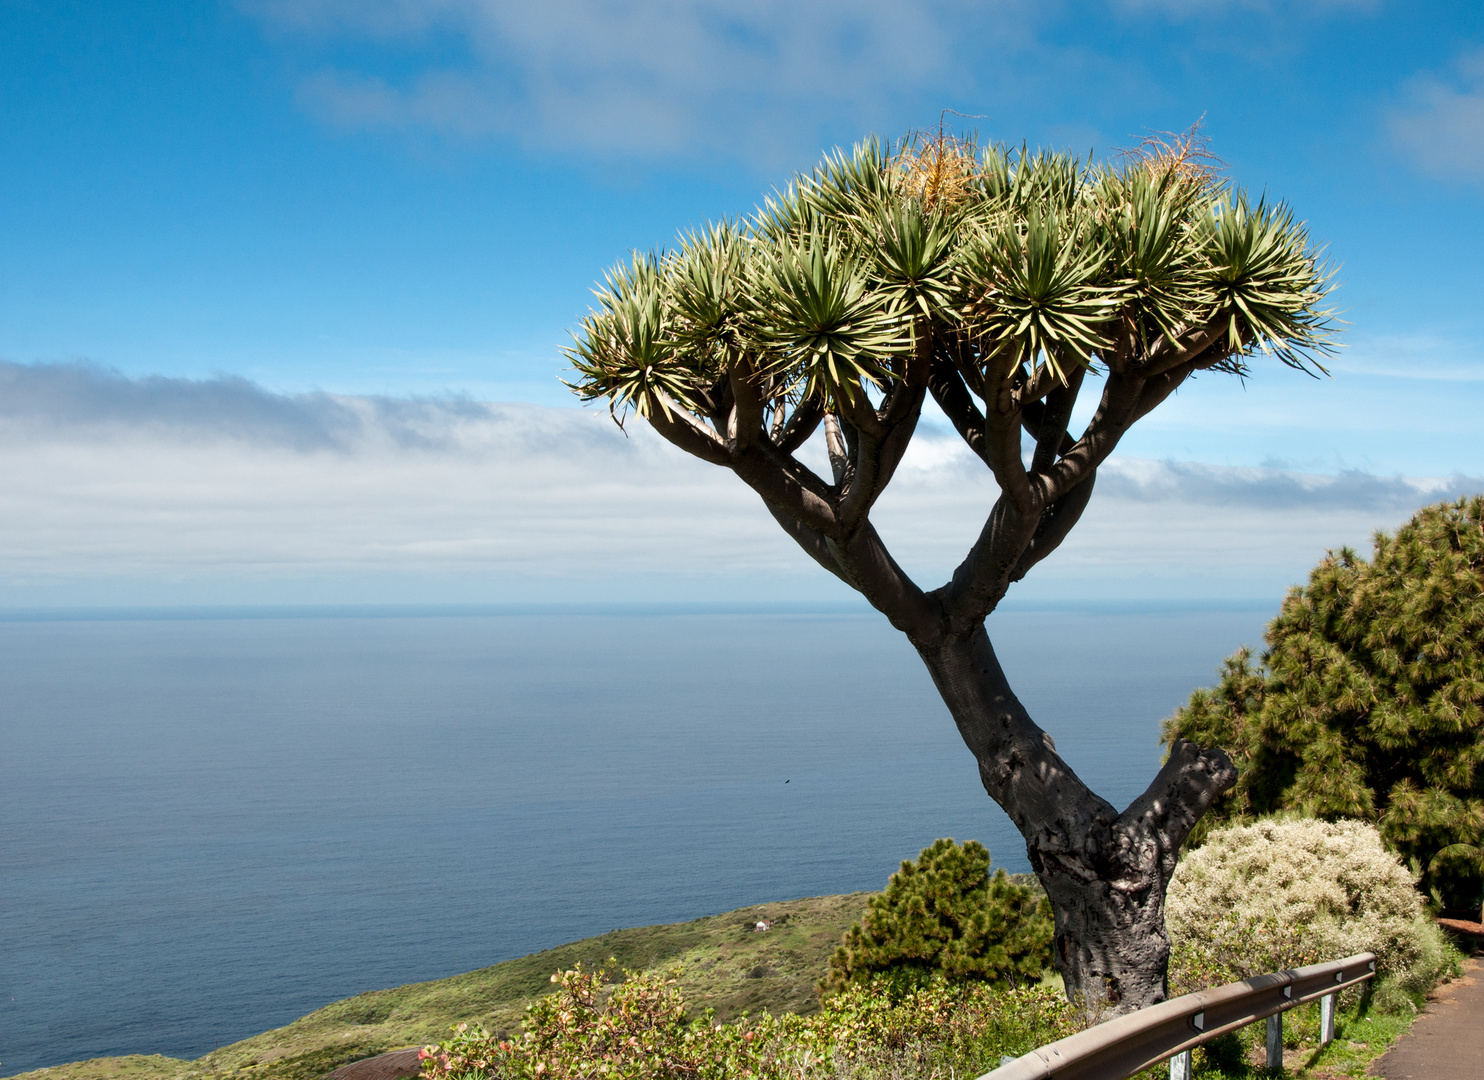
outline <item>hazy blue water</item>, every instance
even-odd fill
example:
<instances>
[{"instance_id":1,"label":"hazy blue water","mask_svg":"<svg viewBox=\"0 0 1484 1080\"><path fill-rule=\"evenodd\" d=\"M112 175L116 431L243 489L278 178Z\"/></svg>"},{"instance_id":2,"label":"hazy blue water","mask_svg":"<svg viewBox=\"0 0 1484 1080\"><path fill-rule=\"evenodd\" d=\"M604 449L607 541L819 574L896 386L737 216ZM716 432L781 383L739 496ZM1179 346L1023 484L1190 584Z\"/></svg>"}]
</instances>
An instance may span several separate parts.
<instances>
[{"instance_id":1,"label":"hazy blue water","mask_svg":"<svg viewBox=\"0 0 1484 1080\"><path fill-rule=\"evenodd\" d=\"M940 836L981 839L1010 870L1027 868L1018 834L980 789L975 768L912 649L875 614L716 614L709 613L0 621L0 1075L92 1056L138 1052L193 1057L357 992L452 974L617 927L679 920L769 900L880 887L897 862ZM1069 762L1101 793L1122 807L1158 768L1157 724L1240 643L1256 643L1266 614L1255 610L1148 613L1027 612L998 614L990 625L1008 673ZM1075 655L1075 670L1056 675L1047 656Z\"/></svg>"}]
</instances>

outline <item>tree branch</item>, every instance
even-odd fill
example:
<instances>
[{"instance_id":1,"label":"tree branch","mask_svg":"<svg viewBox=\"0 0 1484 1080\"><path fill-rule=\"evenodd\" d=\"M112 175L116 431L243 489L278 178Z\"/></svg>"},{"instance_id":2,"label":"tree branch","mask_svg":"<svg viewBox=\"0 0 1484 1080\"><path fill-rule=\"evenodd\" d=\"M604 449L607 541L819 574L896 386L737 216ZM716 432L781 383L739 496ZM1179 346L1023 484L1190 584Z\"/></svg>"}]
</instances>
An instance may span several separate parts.
<instances>
[{"instance_id":1,"label":"tree branch","mask_svg":"<svg viewBox=\"0 0 1484 1080\"><path fill-rule=\"evenodd\" d=\"M1222 336L1226 328L1226 319L1218 314L1204 324L1190 328L1176 336L1173 344L1162 335L1150 349L1145 360L1137 365L1138 373L1147 378L1158 375L1190 362L1203 353Z\"/></svg>"},{"instance_id":2,"label":"tree branch","mask_svg":"<svg viewBox=\"0 0 1484 1080\"><path fill-rule=\"evenodd\" d=\"M883 438L887 432L887 427L871 404L863 387L857 386L857 392L847 401L842 394L837 395L836 409L841 419L862 433L878 438Z\"/></svg>"},{"instance_id":3,"label":"tree branch","mask_svg":"<svg viewBox=\"0 0 1484 1080\"><path fill-rule=\"evenodd\" d=\"M1157 859L1162 866L1166 881L1173 870L1180 846L1198 821L1220 795L1236 783L1237 772L1228 755L1219 748L1203 749L1188 740L1178 739L1171 748L1169 758L1146 790L1118 818L1121 831L1132 839L1154 843L1141 862Z\"/></svg>"},{"instance_id":4,"label":"tree branch","mask_svg":"<svg viewBox=\"0 0 1484 1080\"><path fill-rule=\"evenodd\" d=\"M749 358L744 354L734 357L728 366L729 382L735 402L729 416L726 437L728 446L734 454L746 451L764 434L765 403L758 387L754 381L755 372Z\"/></svg>"},{"instance_id":5,"label":"tree branch","mask_svg":"<svg viewBox=\"0 0 1484 1080\"><path fill-rule=\"evenodd\" d=\"M839 506L840 526L848 531L864 520L889 483L907 449L915 429L926 393L925 386L911 387L903 385L899 387L905 403L900 411L900 419L886 426L884 438L860 433L853 449L854 464L849 482Z\"/></svg>"},{"instance_id":6,"label":"tree branch","mask_svg":"<svg viewBox=\"0 0 1484 1080\"><path fill-rule=\"evenodd\" d=\"M900 379L883 405L881 416L884 423L890 428L911 416L915 426L915 418L920 409L922 397L921 392L927 385L932 363L934 348L932 325L926 318L918 318L914 330L914 349L907 359Z\"/></svg>"},{"instance_id":7,"label":"tree branch","mask_svg":"<svg viewBox=\"0 0 1484 1080\"><path fill-rule=\"evenodd\" d=\"M831 541L831 552L845 570L849 582L897 628L916 641L931 631L940 616L937 608L891 556L868 519L844 543Z\"/></svg>"},{"instance_id":8,"label":"tree branch","mask_svg":"<svg viewBox=\"0 0 1484 1080\"><path fill-rule=\"evenodd\" d=\"M1194 372L1212 367L1228 355L1227 351L1213 344L1206 352L1178 366L1146 380L1134 406L1133 421L1141 419L1165 400Z\"/></svg>"},{"instance_id":9,"label":"tree branch","mask_svg":"<svg viewBox=\"0 0 1484 1080\"><path fill-rule=\"evenodd\" d=\"M1065 383L1054 386L1046 397L1043 412L1036 435L1036 445L1031 466L1031 473L1035 475L1045 474L1055 462L1061 450L1067 429L1086 371L1083 366L1077 365L1069 375Z\"/></svg>"},{"instance_id":10,"label":"tree branch","mask_svg":"<svg viewBox=\"0 0 1484 1080\"><path fill-rule=\"evenodd\" d=\"M826 414L824 420L827 452L831 466L834 483L837 488L843 488L849 478L851 466L851 460L838 417L834 412Z\"/></svg>"},{"instance_id":11,"label":"tree branch","mask_svg":"<svg viewBox=\"0 0 1484 1080\"><path fill-rule=\"evenodd\" d=\"M1095 471L1043 511L1032 538L1009 574L1009 582L1020 581L1032 567L1044 559L1060 545L1079 520L1090 500L1096 477Z\"/></svg>"},{"instance_id":12,"label":"tree branch","mask_svg":"<svg viewBox=\"0 0 1484 1080\"><path fill-rule=\"evenodd\" d=\"M706 415L716 432L725 440L728 428L729 420L735 404L735 396L732 390L732 380L730 374L724 372L717 380L710 393L708 399L710 410Z\"/></svg>"},{"instance_id":13,"label":"tree branch","mask_svg":"<svg viewBox=\"0 0 1484 1080\"><path fill-rule=\"evenodd\" d=\"M965 558L956 569L950 582L936 591L954 634L965 634L992 612L1007 590L1012 573L1035 532L1039 516L1027 516L1006 496L1002 495L996 502L979 536Z\"/></svg>"},{"instance_id":14,"label":"tree branch","mask_svg":"<svg viewBox=\"0 0 1484 1080\"><path fill-rule=\"evenodd\" d=\"M849 447L851 459L847 482L842 487L842 497L839 503L839 512L842 525L847 532L865 519L879 487L878 482L882 442L876 435L858 432L853 446Z\"/></svg>"},{"instance_id":15,"label":"tree branch","mask_svg":"<svg viewBox=\"0 0 1484 1080\"><path fill-rule=\"evenodd\" d=\"M1066 373L1064 364L1062 368L1065 379L1048 363L1044 363L1032 374L1021 388L1020 396L1022 403L1033 400L1040 400L1048 397L1055 389L1064 385L1072 379L1073 375ZM1074 363L1072 366L1075 372L1084 370L1080 363Z\"/></svg>"},{"instance_id":16,"label":"tree branch","mask_svg":"<svg viewBox=\"0 0 1484 1080\"><path fill-rule=\"evenodd\" d=\"M772 439L781 451L788 454L793 454L807 442L824 418L824 409L822 403L816 398L811 398L799 403L778 434Z\"/></svg>"},{"instance_id":17,"label":"tree branch","mask_svg":"<svg viewBox=\"0 0 1484 1080\"><path fill-rule=\"evenodd\" d=\"M921 415L921 408L926 396L926 386L917 386L912 390L908 406L904 411L904 416L893 425L879 452L878 473L875 492L870 499L871 507L888 486L910 443Z\"/></svg>"},{"instance_id":18,"label":"tree branch","mask_svg":"<svg viewBox=\"0 0 1484 1080\"><path fill-rule=\"evenodd\" d=\"M791 456L780 453L771 442L762 441L740 454L731 455L725 463L773 509L793 518L803 525L829 535L838 533L839 525L829 488L820 479Z\"/></svg>"},{"instance_id":19,"label":"tree branch","mask_svg":"<svg viewBox=\"0 0 1484 1080\"><path fill-rule=\"evenodd\" d=\"M1146 381L1141 376L1109 373L1098 408L1084 433L1077 441L1045 475L1044 496L1048 503L1056 501L1089 476L1103 463L1136 418L1136 406Z\"/></svg>"},{"instance_id":20,"label":"tree branch","mask_svg":"<svg viewBox=\"0 0 1484 1080\"><path fill-rule=\"evenodd\" d=\"M858 590L858 586L849 578L834 556L831 544L824 535L780 511L765 501L765 505L770 513L783 529L799 546L808 555L821 566L850 587Z\"/></svg>"},{"instance_id":21,"label":"tree branch","mask_svg":"<svg viewBox=\"0 0 1484 1080\"><path fill-rule=\"evenodd\" d=\"M1005 497L1009 498L1023 515L1034 511L1033 493L1021 454L1020 430L1021 420L1019 403L1007 379L990 381L999 388L992 400L986 402L987 407L985 429L985 457Z\"/></svg>"},{"instance_id":22,"label":"tree branch","mask_svg":"<svg viewBox=\"0 0 1484 1080\"><path fill-rule=\"evenodd\" d=\"M945 352L949 361L958 371L968 389L982 400L987 400L989 395L984 382L983 375L974 356L974 346L960 333L955 333L950 341L946 343Z\"/></svg>"},{"instance_id":23,"label":"tree branch","mask_svg":"<svg viewBox=\"0 0 1484 1080\"><path fill-rule=\"evenodd\" d=\"M1046 413L1046 407L1044 401L1023 401L1021 407L1023 431L1034 440L1039 438ZM1064 428L1060 444L1057 449L1057 455L1065 455L1077 440Z\"/></svg>"},{"instance_id":24,"label":"tree branch","mask_svg":"<svg viewBox=\"0 0 1484 1080\"><path fill-rule=\"evenodd\" d=\"M651 407L648 417L650 424L665 439L688 453L717 465L730 465L730 454L720 437L689 412L668 396L664 396Z\"/></svg>"},{"instance_id":25,"label":"tree branch","mask_svg":"<svg viewBox=\"0 0 1484 1080\"><path fill-rule=\"evenodd\" d=\"M914 641L957 725L962 738L979 763L981 780L987 792L1006 812L1025 838L1035 871L1086 875L1086 839L1106 832L1116 819L1116 809L1092 792L1059 755L1050 737L1034 722L1011 689L981 621L961 636L936 640Z\"/></svg>"},{"instance_id":26,"label":"tree branch","mask_svg":"<svg viewBox=\"0 0 1484 1080\"><path fill-rule=\"evenodd\" d=\"M950 362L940 357L935 359L930 371L929 388L938 404L970 449L989 466L985 442L985 417L976 405L958 369Z\"/></svg>"},{"instance_id":27,"label":"tree branch","mask_svg":"<svg viewBox=\"0 0 1484 1080\"><path fill-rule=\"evenodd\" d=\"M838 522L828 485L794 458L765 440L739 452L730 452L718 436L702 422L672 400L667 398L668 412L657 403L647 416L651 424L662 437L686 452L717 465L728 467L763 499L771 511L789 518L807 528L826 534L838 533Z\"/></svg>"}]
</instances>

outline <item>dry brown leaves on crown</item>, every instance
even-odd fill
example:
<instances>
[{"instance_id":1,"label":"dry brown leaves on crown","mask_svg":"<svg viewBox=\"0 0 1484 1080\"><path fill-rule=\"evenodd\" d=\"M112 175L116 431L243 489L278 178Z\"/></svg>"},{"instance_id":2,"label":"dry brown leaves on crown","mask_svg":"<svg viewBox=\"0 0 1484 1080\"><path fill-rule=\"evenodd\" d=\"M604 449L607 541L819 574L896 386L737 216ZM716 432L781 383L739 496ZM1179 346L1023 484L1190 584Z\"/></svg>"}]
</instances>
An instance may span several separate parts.
<instances>
[{"instance_id":1,"label":"dry brown leaves on crown","mask_svg":"<svg viewBox=\"0 0 1484 1080\"><path fill-rule=\"evenodd\" d=\"M904 138L896 156L896 167L903 174L906 191L920 199L928 209L939 203L953 204L967 197L977 163L977 145L972 137L960 137L948 132L941 126L935 131L914 131Z\"/></svg>"},{"instance_id":2,"label":"dry brown leaves on crown","mask_svg":"<svg viewBox=\"0 0 1484 1080\"><path fill-rule=\"evenodd\" d=\"M1120 152L1120 157L1131 167L1142 168L1154 177L1161 177L1174 172L1183 180L1204 184L1212 182L1227 164L1209 150L1209 137L1202 132L1203 117L1182 133L1156 132L1145 138L1138 147Z\"/></svg>"}]
</instances>

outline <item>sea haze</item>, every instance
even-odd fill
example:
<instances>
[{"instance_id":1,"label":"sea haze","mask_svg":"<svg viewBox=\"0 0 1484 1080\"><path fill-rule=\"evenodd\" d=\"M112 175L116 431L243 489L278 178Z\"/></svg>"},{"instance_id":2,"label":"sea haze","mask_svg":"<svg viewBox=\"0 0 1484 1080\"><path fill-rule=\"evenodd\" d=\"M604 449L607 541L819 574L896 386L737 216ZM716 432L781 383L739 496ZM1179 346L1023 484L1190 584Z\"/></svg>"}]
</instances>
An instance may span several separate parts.
<instances>
[{"instance_id":1,"label":"sea haze","mask_svg":"<svg viewBox=\"0 0 1484 1080\"><path fill-rule=\"evenodd\" d=\"M770 900L880 888L897 863L940 836L981 839L1008 870L1028 868L1020 837L980 788L975 767L912 648L875 613L616 612L0 619L0 1075L106 1054L155 1053L191 1058L358 992L450 975L618 927L677 921ZM1240 644L1257 644L1268 610L1028 610L995 614L990 628L1017 691L1079 773L1120 808L1140 792L1159 767L1158 724Z\"/></svg>"}]
</instances>

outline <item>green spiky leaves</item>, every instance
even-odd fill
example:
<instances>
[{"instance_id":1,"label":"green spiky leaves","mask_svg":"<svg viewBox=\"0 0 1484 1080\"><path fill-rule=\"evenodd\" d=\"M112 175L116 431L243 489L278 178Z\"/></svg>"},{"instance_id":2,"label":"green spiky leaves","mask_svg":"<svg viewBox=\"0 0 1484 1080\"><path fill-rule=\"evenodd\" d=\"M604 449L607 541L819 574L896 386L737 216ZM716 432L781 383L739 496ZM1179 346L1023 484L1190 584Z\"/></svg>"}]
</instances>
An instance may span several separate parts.
<instances>
[{"instance_id":1,"label":"green spiky leaves","mask_svg":"<svg viewBox=\"0 0 1484 1080\"><path fill-rule=\"evenodd\" d=\"M743 349L746 341L744 321L748 307L740 290L746 285L746 266L750 251L747 239L736 227L724 223L688 235L669 270L670 301L675 315L672 340L677 352L698 358L700 371L719 370L726 357Z\"/></svg>"},{"instance_id":2,"label":"green spiky leaves","mask_svg":"<svg viewBox=\"0 0 1484 1080\"><path fill-rule=\"evenodd\" d=\"M1245 356L1264 351L1302 368L1328 351L1327 275L1302 226L1282 205L1249 202L1188 154L1133 154L1119 167L1090 167L1064 154L1019 154L941 138L911 142L895 152L874 141L834 155L769 199L755 217L691 232L674 251L637 257L610 272L570 351L578 395L646 415L674 404L710 419L727 398L723 379L744 371L764 402L781 404L806 398L855 406L889 392L924 338L952 334L969 343L987 385L1045 370L1064 382L1071 367L1117 363L1136 369L1161 340L1178 351L1205 332L1206 366L1241 372Z\"/></svg>"},{"instance_id":3,"label":"green spiky leaves","mask_svg":"<svg viewBox=\"0 0 1484 1080\"><path fill-rule=\"evenodd\" d=\"M995 355L1010 349L1015 362L1033 366L1043 358L1064 381L1067 361L1091 365L1094 352L1108 343L1099 330L1117 312L1118 291L1106 284L1105 253L1088 226L1075 213L1064 216L1034 203L1024 221L1002 220L980 225L967 245L962 262L965 322L976 327Z\"/></svg>"},{"instance_id":4,"label":"green spiky leaves","mask_svg":"<svg viewBox=\"0 0 1484 1080\"><path fill-rule=\"evenodd\" d=\"M1281 205L1269 206L1264 199L1252 207L1241 194L1221 194L1210 209L1214 220L1204 252L1208 265L1205 271L1213 291L1215 305L1224 321L1228 347L1235 355L1259 349L1296 368L1304 369L1314 353L1328 353L1326 332L1331 312L1321 308L1330 278L1309 246L1306 227L1294 222L1291 210Z\"/></svg>"},{"instance_id":5,"label":"green spiky leaves","mask_svg":"<svg viewBox=\"0 0 1484 1080\"><path fill-rule=\"evenodd\" d=\"M784 391L853 403L866 385L884 386L890 375L887 365L892 354L901 348L901 319L881 304L858 260L838 238L814 232L763 251L758 258L754 337L768 361L764 370L779 377Z\"/></svg>"},{"instance_id":6,"label":"green spiky leaves","mask_svg":"<svg viewBox=\"0 0 1484 1080\"><path fill-rule=\"evenodd\" d=\"M607 399L617 417L630 407L646 418L656 406L668 412L672 402L694 411L699 409L698 366L676 347L671 332L674 317L669 285L656 258L636 255L628 266L622 264L607 273L606 286L597 292L601 309L583 320L573 348L566 352L580 378L569 385L585 400Z\"/></svg>"},{"instance_id":7,"label":"green spiky leaves","mask_svg":"<svg viewBox=\"0 0 1484 1080\"><path fill-rule=\"evenodd\" d=\"M1136 334L1139 345L1147 349L1159 336L1171 341L1187 326L1199 324L1201 313L1214 309L1216 297L1208 279L1205 250L1213 223L1209 216L1211 184L1202 174L1186 175L1175 169L1144 169L1105 174L1099 198L1102 209L1100 232L1109 257L1110 276L1118 283L1123 318Z\"/></svg>"}]
</instances>

